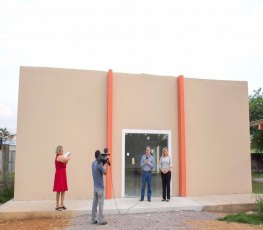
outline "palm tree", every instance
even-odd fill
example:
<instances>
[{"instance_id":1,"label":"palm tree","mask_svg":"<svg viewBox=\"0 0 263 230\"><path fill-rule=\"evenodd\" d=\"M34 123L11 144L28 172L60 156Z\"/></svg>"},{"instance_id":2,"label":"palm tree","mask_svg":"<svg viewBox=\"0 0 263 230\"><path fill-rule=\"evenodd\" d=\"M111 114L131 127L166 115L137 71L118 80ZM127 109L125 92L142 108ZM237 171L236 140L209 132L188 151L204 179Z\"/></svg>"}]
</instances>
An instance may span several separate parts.
<instances>
[{"instance_id":1,"label":"palm tree","mask_svg":"<svg viewBox=\"0 0 263 230\"><path fill-rule=\"evenodd\" d=\"M0 137L4 138L2 139L7 139L10 135L10 134L6 128L0 128Z\"/></svg>"},{"instance_id":2,"label":"palm tree","mask_svg":"<svg viewBox=\"0 0 263 230\"><path fill-rule=\"evenodd\" d=\"M0 128L0 149L2 149L2 147L3 141L8 139L10 136L10 134L6 128ZM2 182L5 186L6 187L7 187L5 175L5 169L6 167L5 162L6 164L5 160L5 156L6 158L4 151L2 150L2 174L1 172L2 176Z\"/></svg>"}]
</instances>

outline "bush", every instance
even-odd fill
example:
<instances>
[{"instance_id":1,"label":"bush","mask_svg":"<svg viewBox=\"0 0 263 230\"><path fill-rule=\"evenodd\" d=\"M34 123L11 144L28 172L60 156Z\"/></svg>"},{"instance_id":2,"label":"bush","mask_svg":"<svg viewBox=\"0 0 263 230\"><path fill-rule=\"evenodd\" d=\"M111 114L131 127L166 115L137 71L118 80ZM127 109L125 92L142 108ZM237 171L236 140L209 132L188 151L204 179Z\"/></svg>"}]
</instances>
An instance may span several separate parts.
<instances>
[{"instance_id":1,"label":"bush","mask_svg":"<svg viewBox=\"0 0 263 230\"><path fill-rule=\"evenodd\" d=\"M12 187L13 188L9 188L2 192L0 192L0 204L4 203L13 198L14 196L14 188Z\"/></svg>"},{"instance_id":2,"label":"bush","mask_svg":"<svg viewBox=\"0 0 263 230\"><path fill-rule=\"evenodd\" d=\"M263 220L263 197L262 195L258 195L256 198L256 203L257 213L260 220Z\"/></svg>"}]
</instances>

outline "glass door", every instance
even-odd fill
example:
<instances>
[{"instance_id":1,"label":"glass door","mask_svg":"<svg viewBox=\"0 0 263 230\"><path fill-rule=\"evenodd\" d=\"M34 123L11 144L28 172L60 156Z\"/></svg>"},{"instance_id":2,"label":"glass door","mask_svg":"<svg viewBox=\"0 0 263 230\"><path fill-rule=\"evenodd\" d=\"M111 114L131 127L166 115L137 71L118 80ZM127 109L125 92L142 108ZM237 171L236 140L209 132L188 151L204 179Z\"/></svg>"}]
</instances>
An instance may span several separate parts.
<instances>
[{"instance_id":1,"label":"glass door","mask_svg":"<svg viewBox=\"0 0 263 230\"><path fill-rule=\"evenodd\" d=\"M125 176L124 180L125 180L124 196L140 196L141 186L141 174L142 170L140 166L141 158L145 154L145 150L146 146L151 146L151 154L154 158L155 162L154 168L152 172L152 196L161 196L162 190L162 185L161 178L159 170L159 160L161 156L162 150L164 147L168 147L168 139L169 135L160 133L138 133L126 132L124 140L125 144L124 145L125 151L124 149Z\"/></svg>"}]
</instances>

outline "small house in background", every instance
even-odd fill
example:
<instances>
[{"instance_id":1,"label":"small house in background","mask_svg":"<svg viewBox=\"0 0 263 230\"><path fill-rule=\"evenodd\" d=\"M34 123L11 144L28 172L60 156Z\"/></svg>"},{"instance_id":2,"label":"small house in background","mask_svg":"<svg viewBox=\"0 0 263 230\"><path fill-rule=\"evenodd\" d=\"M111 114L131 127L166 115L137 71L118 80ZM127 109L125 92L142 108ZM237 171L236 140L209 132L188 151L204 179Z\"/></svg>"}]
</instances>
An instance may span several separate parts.
<instances>
[{"instance_id":1,"label":"small house in background","mask_svg":"<svg viewBox=\"0 0 263 230\"><path fill-rule=\"evenodd\" d=\"M14 200L54 199L54 195L52 191L55 168L54 162L56 146L62 145L65 151L72 151L72 156L67 168L69 190L67 194L67 198L91 198L93 193L93 186L91 170L91 164L94 159L94 152L98 149L102 152L104 147L108 147L112 164L105 183L106 195L108 199L113 198L112 187L113 185L116 197L140 196L141 171L139 163L141 157L145 152L145 146L150 145L154 159L158 163L163 147L168 147L172 160L172 196L212 195L221 194L248 193L252 192L251 179L251 162L250 158L248 93L247 82L208 80L169 76L160 76L145 74L134 74L98 71L31 67L20 67L16 162L15 189ZM157 165L153 171L152 189L154 196L161 196L161 181Z\"/></svg>"},{"instance_id":2,"label":"small house in background","mask_svg":"<svg viewBox=\"0 0 263 230\"><path fill-rule=\"evenodd\" d=\"M257 127L259 131L260 130L263 130L263 119L259 119L261 120L258 120L250 122L250 127Z\"/></svg>"}]
</instances>

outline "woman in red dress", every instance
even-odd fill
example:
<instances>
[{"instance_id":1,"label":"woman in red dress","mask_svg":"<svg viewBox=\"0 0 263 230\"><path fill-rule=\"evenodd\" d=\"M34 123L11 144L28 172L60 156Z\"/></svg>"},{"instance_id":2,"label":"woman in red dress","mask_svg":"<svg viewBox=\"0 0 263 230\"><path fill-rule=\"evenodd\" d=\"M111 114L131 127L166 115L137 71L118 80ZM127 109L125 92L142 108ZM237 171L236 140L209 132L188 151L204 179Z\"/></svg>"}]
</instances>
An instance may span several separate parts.
<instances>
[{"instance_id":1,"label":"woman in red dress","mask_svg":"<svg viewBox=\"0 0 263 230\"><path fill-rule=\"evenodd\" d=\"M66 165L70 158L70 156L66 157L63 156L63 148L62 146L58 146L56 149L56 153L55 164L56 170L55 174L53 191L56 192L56 208L55 208L57 211L66 210L66 208L64 204L65 191L68 191L67 180L66 169ZM59 200L61 196L61 205L59 205Z\"/></svg>"}]
</instances>

